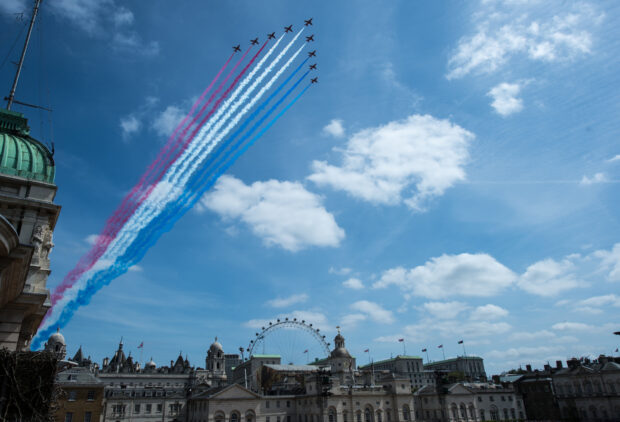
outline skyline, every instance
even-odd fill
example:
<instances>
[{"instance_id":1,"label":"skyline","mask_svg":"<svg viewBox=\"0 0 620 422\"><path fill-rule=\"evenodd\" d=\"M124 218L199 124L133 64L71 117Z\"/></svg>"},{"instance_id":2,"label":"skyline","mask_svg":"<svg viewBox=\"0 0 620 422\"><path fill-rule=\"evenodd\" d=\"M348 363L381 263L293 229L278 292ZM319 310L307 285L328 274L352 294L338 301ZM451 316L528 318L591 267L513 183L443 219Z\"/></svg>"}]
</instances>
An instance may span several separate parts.
<instances>
[{"instance_id":1,"label":"skyline","mask_svg":"<svg viewBox=\"0 0 620 422\"><path fill-rule=\"evenodd\" d=\"M26 101L46 97L45 80L50 88L57 164L58 204L63 206L56 232L49 287L54 288L88 248L105 221L164 144L166 138L230 53L230 47L268 33L314 17L320 84L233 167L199 203L165 235L133 270L109 284L62 330L71 346L77 338L98 362L121 335L154 348L154 360L165 362L180 347L188 350L191 362L200 361L213 336L231 333L226 342L243 346L263 320L285 315L311 320L332 337L340 324L352 354L362 357L366 348L387 357L399 338L406 338L408 352L464 339L468 353L483 357L490 374L524 364L611 353L619 346L613 335L618 323L620 267L618 188L620 163L618 114L618 7L605 8L595 3L484 1L464 5L455 1L443 6L398 2L387 7L366 2L342 2L328 7L272 1L264 10L247 2L210 8L189 2L172 9L160 2L147 6L111 1L104 4L85 0L42 4L40 37L34 37L16 98ZM13 40L23 24L11 15L28 4L17 0L0 5L6 38ZM36 139L50 141L47 115L14 106L27 115ZM2 65L0 75L8 92L12 68Z\"/></svg>"}]
</instances>

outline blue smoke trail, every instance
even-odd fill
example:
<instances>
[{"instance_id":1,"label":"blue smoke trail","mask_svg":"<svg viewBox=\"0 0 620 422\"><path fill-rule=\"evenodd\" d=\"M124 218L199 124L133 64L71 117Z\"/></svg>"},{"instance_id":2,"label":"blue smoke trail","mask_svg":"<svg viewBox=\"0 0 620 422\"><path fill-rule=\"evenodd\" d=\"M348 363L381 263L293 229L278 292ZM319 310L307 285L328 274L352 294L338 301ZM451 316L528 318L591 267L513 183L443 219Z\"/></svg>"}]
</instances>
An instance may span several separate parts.
<instances>
[{"instance_id":1,"label":"blue smoke trail","mask_svg":"<svg viewBox=\"0 0 620 422\"><path fill-rule=\"evenodd\" d=\"M126 272L133 265L140 261L153 244L163 233L168 231L195 203L206 190L213 185L222 174L254 143L297 101L310 85L309 85L245 146L239 151L213 175L211 181L197 189L191 196L175 207L176 211L172 216L170 212L164 212L156 219L161 221L154 221L144 233L140 233L131 246L123 256L117 258L107 271L98 271L92 278L88 280L84 288L72 301L74 306L65 306L57 321L57 325L65 325L71 318L78 307L87 305L98 290ZM260 120L236 143L234 148L227 152L220 162L224 162L237 147L242 144L255 129L278 107L309 72L306 72ZM34 339L32 345L33 349L38 349L42 341L47 338L54 328L50 326ZM201 172L202 176L192 184L193 189L198 184L202 184L212 173L205 170ZM282 84L277 91L281 90L284 84ZM269 100L273 99L274 95L270 95ZM266 104L261 104L263 109ZM226 142L231 142L232 137ZM300 70L301 66L294 73ZM286 81L290 81L290 76Z\"/></svg>"}]
</instances>

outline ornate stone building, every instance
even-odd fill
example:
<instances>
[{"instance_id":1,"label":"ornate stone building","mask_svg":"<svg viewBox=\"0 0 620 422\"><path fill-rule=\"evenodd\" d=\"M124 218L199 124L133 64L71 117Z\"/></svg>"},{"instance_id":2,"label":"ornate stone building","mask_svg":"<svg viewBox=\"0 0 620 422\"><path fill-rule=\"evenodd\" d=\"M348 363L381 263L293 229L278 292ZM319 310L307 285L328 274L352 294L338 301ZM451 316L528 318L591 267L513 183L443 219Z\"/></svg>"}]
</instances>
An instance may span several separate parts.
<instances>
[{"instance_id":1,"label":"ornate stone building","mask_svg":"<svg viewBox=\"0 0 620 422\"><path fill-rule=\"evenodd\" d=\"M26 350L51 304L46 282L50 272L50 256L53 246L53 233L60 211L60 206L54 203L57 188L54 183L55 166L52 152L42 143L31 137L27 119L17 112L0 109L0 346L12 350Z\"/></svg>"}]
</instances>

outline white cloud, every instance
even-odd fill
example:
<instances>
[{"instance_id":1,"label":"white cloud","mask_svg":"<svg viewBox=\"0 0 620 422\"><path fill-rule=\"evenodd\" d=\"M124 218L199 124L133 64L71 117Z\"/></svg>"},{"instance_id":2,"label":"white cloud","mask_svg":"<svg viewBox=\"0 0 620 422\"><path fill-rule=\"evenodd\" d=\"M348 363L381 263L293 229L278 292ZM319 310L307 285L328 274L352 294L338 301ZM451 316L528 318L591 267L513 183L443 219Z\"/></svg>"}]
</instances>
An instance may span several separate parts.
<instances>
[{"instance_id":1,"label":"white cloud","mask_svg":"<svg viewBox=\"0 0 620 422\"><path fill-rule=\"evenodd\" d=\"M502 318L508 315L510 313L505 309L500 307L492 304L488 304L486 305L477 307L476 309L471 312L470 318L473 320L493 320Z\"/></svg>"},{"instance_id":2,"label":"white cloud","mask_svg":"<svg viewBox=\"0 0 620 422\"><path fill-rule=\"evenodd\" d=\"M295 294L285 298L280 298L280 297L267 301L267 305L276 308L281 308L290 306L294 304L306 302L309 297L306 293L302 294Z\"/></svg>"},{"instance_id":3,"label":"white cloud","mask_svg":"<svg viewBox=\"0 0 620 422\"><path fill-rule=\"evenodd\" d=\"M558 351L557 347L543 346L539 346L537 347L518 347L500 351L496 350L493 350L485 354L485 358L507 360L521 360L521 361L533 359L539 359L543 356L547 356Z\"/></svg>"},{"instance_id":4,"label":"white cloud","mask_svg":"<svg viewBox=\"0 0 620 422\"><path fill-rule=\"evenodd\" d=\"M167 136L171 135L177 126L184 118L185 114L179 107L171 105L157 115L154 119L152 123L152 128L161 136Z\"/></svg>"},{"instance_id":5,"label":"white cloud","mask_svg":"<svg viewBox=\"0 0 620 422\"><path fill-rule=\"evenodd\" d=\"M333 216L322 206L320 197L306 190L300 183L294 182L272 180L245 185L242 181L231 176L223 176L218 181L214 189L202 198L201 206L217 213L224 218L238 218L250 227L255 234L264 240L265 244L269 246L276 245L293 252L312 246L331 247L338 246L345 236L345 232L337 224Z\"/></svg>"},{"instance_id":6,"label":"white cloud","mask_svg":"<svg viewBox=\"0 0 620 422\"><path fill-rule=\"evenodd\" d=\"M603 173L599 172L590 177L589 177L585 175L583 176L580 182L581 185L590 185L600 183L604 183L608 181L607 176Z\"/></svg>"},{"instance_id":7,"label":"white cloud","mask_svg":"<svg viewBox=\"0 0 620 422\"><path fill-rule=\"evenodd\" d=\"M534 263L527 268L524 274L519 277L518 286L529 293L544 296L554 296L561 292L585 285L577 279L575 273L576 267L568 258L558 262L552 259L547 259Z\"/></svg>"},{"instance_id":8,"label":"white cloud","mask_svg":"<svg viewBox=\"0 0 620 422\"><path fill-rule=\"evenodd\" d=\"M583 331L592 330L593 327L587 324L575 322L564 322L560 323L557 323L552 326L552 329L560 331Z\"/></svg>"},{"instance_id":9,"label":"white cloud","mask_svg":"<svg viewBox=\"0 0 620 422\"><path fill-rule=\"evenodd\" d=\"M349 279L343 282L342 285L350 289L359 290L364 289L364 286L360 279L354 278L349 278Z\"/></svg>"},{"instance_id":10,"label":"white cloud","mask_svg":"<svg viewBox=\"0 0 620 422\"><path fill-rule=\"evenodd\" d=\"M607 279L612 282L620 282L620 243L616 243L611 250L599 250L594 252L593 255L601 260L600 269L607 273Z\"/></svg>"},{"instance_id":11,"label":"white cloud","mask_svg":"<svg viewBox=\"0 0 620 422\"><path fill-rule=\"evenodd\" d=\"M346 329L347 328L351 328L358 324L358 323L366 320L368 315L359 313L354 313L356 314L348 314L344 316L343 317L341 321L341 326Z\"/></svg>"},{"instance_id":12,"label":"white cloud","mask_svg":"<svg viewBox=\"0 0 620 422\"><path fill-rule=\"evenodd\" d=\"M533 13L538 19L528 17L528 11L520 8L523 4L516 4L517 10L492 10L496 5L489 9L484 10L478 15L483 17L476 25L476 34L460 38L456 49L448 61L448 79L460 78L470 73L491 73L498 70L514 57L518 56L527 58L531 60L548 62L569 61L591 52L593 42L591 30L601 22L603 15L597 12L592 6L581 3L574 6L573 10L551 16L541 16L543 13Z\"/></svg>"},{"instance_id":13,"label":"white cloud","mask_svg":"<svg viewBox=\"0 0 620 422\"><path fill-rule=\"evenodd\" d=\"M146 43L134 32L119 32L114 34L113 39L112 37L113 42L112 46L116 51L133 54L138 54L144 56L154 56L159 54L160 47L158 42L153 41Z\"/></svg>"},{"instance_id":14,"label":"white cloud","mask_svg":"<svg viewBox=\"0 0 620 422\"><path fill-rule=\"evenodd\" d=\"M374 339L373 342L386 343L396 343L401 339L407 337L401 334L394 334L396 335L381 336Z\"/></svg>"},{"instance_id":15,"label":"white cloud","mask_svg":"<svg viewBox=\"0 0 620 422\"><path fill-rule=\"evenodd\" d=\"M464 166L468 159L468 145L475 135L447 120L440 120L428 115L413 115L404 120L391 122L386 125L362 130L351 136L343 153L343 162L341 166L331 165L324 161L314 161L312 165L314 173L307 178L317 184L346 192L354 197L377 204L395 205L403 202L414 210L423 211L428 200L442 195L450 187L466 178Z\"/></svg>"},{"instance_id":16,"label":"white cloud","mask_svg":"<svg viewBox=\"0 0 620 422\"><path fill-rule=\"evenodd\" d=\"M139 131L142 125L141 121L140 121L134 114L120 118L120 125L122 132L123 139L127 139L135 133Z\"/></svg>"},{"instance_id":17,"label":"white cloud","mask_svg":"<svg viewBox=\"0 0 620 422\"><path fill-rule=\"evenodd\" d=\"M323 128L323 132L334 137L340 138L345 136L345 130L343 125L343 121L339 119L332 119L330 123Z\"/></svg>"},{"instance_id":18,"label":"white cloud","mask_svg":"<svg viewBox=\"0 0 620 422\"><path fill-rule=\"evenodd\" d=\"M454 296L470 296L485 297L494 296L514 283L517 277L512 271L487 254L474 254L465 253L457 255L443 255L439 257L432 258L423 265L407 270L401 267L385 271L379 280L372 287L377 288L382 288L393 284L398 286L404 291L420 296L436 299Z\"/></svg>"},{"instance_id":19,"label":"white cloud","mask_svg":"<svg viewBox=\"0 0 620 422\"><path fill-rule=\"evenodd\" d=\"M116 26L131 25L134 20L134 15L130 10L126 8L121 6L116 9L113 15L113 20Z\"/></svg>"},{"instance_id":20,"label":"white cloud","mask_svg":"<svg viewBox=\"0 0 620 422\"><path fill-rule=\"evenodd\" d=\"M364 300L353 303L350 307L355 310L367 315L370 318L376 322L380 323L389 324L394 322L394 318L392 312L383 308L376 303Z\"/></svg>"},{"instance_id":21,"label":"white cloud","mask_svg":"<svg viewBox=\"0 0 620 422\"><path fill-rule=\"evenodd\" d=\"M438 335L445 338L463 337L468 338L476 338L494 336L509 332L511 329L510 323L502 322L474 321L470 320L441 320L430 319L424 320L417 324L406 326L405 330L408 338L415 339L419 341L425 339L436 339ZM432 333L429 333L429 327L432 327Z\"/></svg>"},{"instance_id":22,"label":"white cloud","mask_svg":"<svg viewBox=\"0 0 620 422\"><path fill-rule=\"evenodd\" d=\"M345 267L339 268L330 267L328 271L329 274L343 275L347 275L351 273L353 269Z\"/></svg>"},{"instance_id":23,"label":"white cloud","mask_svg":"<svg viewBox=\"0 0 620 422\"><path fill-rule=\"evenodd\" d=\"M252 319L243 323L244 326L249 328L260 329L269 325L269 322L275 323L277 319L283 320L287 318L291 319L296 318L300 321L304 321L308 324L312 324L314 328L318 328L322 331L331 331L331 326L326 315L320 311L310 310L296 310L289 313L281 314L270 319Z\"/></svg>"},{"instance_id":24,"label":"white cloud","mask_svg":"<svg viewBox=\"0 0 620 422\"><path fill-rule=\"evenodd\" d=\"M613 162L620 161L620 154L618 154L613 157L605 161L609 162Z\"/></svg>"},{"instance_id":25,"label":"white cloud","mask_svg":"<svg viewBox=\"0 0 620 422\"><path fill-rule=\"evenodd\" d=\"M0 4L0 11L1 11L7 14L23 13L27 13L29 11L26 5L24 0L3 0Z\"/></svg>"},{"instance_id":26,"label":"white cloud","mask_svg":"<svg viewBox=\"0 0 620 422\"><path fill-rule=\"evenodd\" d=\"M509 339L514 342L524 342L538 340L542 340L554 338L557 336L553 332L546 330L539 330L541 331L529 332L516 332L510 335Z\"/></svg>"},{"instance_id":27,"label":"white cloud","mask_svg":"<svg viewBox=\"0 0 620 422\"><path fill-rule=\"evenodd\" d=\"M497 85L490 90L487 95L493 98L493 102L491 104L497 113L505 117L511 114L519 112L523 109L523 103L522 99L517 97L522 87L517 83L512 84L503 82Z\"/></svg>"},{"instance_id":28,"label":"white cloud","mask_svg":"<svg viewBox=\"0 0 620 422\"><path fill-rule=\"evenodd\" d=\"M455 301L451 302L428 302L423 304L422 307L424 312L427 313L436 318L443 319L453 319L468 308L467 304L460 302Z\"/></svg>"}]
</instances>

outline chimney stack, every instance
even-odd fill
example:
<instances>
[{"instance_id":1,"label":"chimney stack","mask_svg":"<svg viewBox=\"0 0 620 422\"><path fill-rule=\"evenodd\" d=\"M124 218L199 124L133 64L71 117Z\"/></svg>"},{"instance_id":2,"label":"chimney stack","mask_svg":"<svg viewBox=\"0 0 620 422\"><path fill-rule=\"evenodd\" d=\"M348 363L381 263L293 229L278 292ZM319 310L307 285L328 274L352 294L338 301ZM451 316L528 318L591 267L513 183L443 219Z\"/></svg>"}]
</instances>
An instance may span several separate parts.
<instances>
[{"instance_id":1,"label":"chimney stack","mask_svg":"<svg viewBox=\"0 0 620 422\"><path fill-rule=\"evenodd\" d=\"M556 363L556 368L558 369L562 369L563 365L562 366L562 362L561 360L557 360Z\"/></svg>"},{"instance_id":2,"label":"chimney stack","mask_svg":"<svg viewBox=\"0 0 620 422\"><path fill-rule=\"evenodd\" d=\"M532 372L532 366L529 364L527 364L526 367L527 372Z\"/></svg>"}]
</instances>

